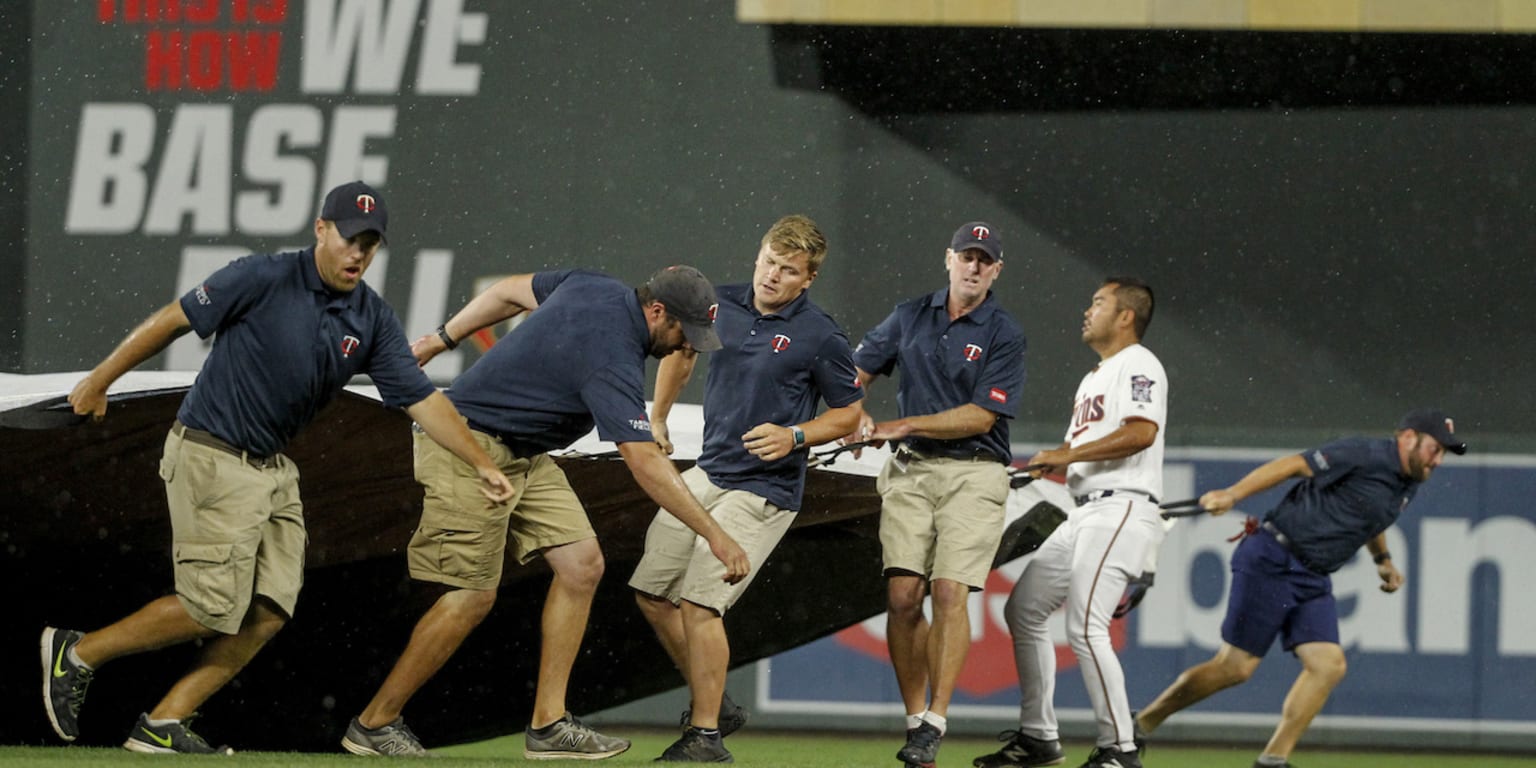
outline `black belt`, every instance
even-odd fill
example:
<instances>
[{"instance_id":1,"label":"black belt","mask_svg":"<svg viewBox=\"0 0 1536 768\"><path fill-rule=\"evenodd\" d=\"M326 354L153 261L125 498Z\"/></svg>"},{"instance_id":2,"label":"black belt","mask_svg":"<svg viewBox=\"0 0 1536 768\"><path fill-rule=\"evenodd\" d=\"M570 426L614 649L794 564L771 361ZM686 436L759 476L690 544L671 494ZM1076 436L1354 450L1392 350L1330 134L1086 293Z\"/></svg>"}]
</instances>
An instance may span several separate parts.
<instances>
[{"instance_id":1,"label":"black belt","mask_svg":"<svg viewBox=\"0 0 1536 768\"><path fill-rule=\"evenodd\" d=\"M1008 461L994 453L984 448L978 448L970 449L937 447L920 451L904 445L897 449L897 457L899 461L907 462L926 459L943 458L962 461L981 462L989 462L1007 465Z\"/></svg>"},{"instance_id":2,"label":"black belt","mask_svg":"<svg viewBox=\"0 0 1536 768\"><path fill-rule=\"evenodd\" d=\"M177 420L173 425L172 432L186 441L212 448L234 455L252 467L258 469L269 469L277 466L277 456L259 456L235 446L208 432L188 427Z\"/></svg>"},{"instance_id":3,"label":"black belt","mask_svg":"<svg viewBox=\"0 0 1536 768\"><path fill-rule=\"evenodd\" d=\"M1327 575L1326 572L1313 566L1308 560L1297 548L1294 541L1280 530L1270 521L1264 521L1260 527L1309 570L1319 574Z\"/></svg>"},{"instance_id":4,"label":"black belt","mask_svg":"<svg viewBox=\"0 0 1536 768\"><path fill-rule=\"evenodd\" d=\"M1074 498L1075 503L1079 506L1104 498L1119 495L1131 495L1143 497L1153 504L1159 504L1159 499L1154 495L1138 491L1110 489L1106 490L1092 491Z\"/></svg>"}]
</instances>

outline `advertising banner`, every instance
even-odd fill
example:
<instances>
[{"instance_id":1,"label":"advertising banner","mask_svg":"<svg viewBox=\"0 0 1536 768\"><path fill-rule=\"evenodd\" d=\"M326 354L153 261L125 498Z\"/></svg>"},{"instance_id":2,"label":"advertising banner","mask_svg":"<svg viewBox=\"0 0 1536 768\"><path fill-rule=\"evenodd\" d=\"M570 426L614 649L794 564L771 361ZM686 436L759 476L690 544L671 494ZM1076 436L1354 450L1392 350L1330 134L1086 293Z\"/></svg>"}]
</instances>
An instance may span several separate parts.
<instances>
[{"instance_id":1,"label":"advertising banner","mask_svg":"<svg viewBox=\"0 0 1536 768\"><path fill-rule=\"evenodd\" d=\"M1380 592L1374 563L1363 553L1332 576L1349 670L1316 724L1387 729L1443 729L1489 733L1536 733L1536 700L1522 681L1536 680L1536 619L1521 587L1536 578L1536 515L1529 504L1536 492L1536 459L1452 457L1430 479L1388 534L1389 547L1408 584L1394 595ZM1155 586L1131 616L1113 623L1111 636L1125 670L1132 708L1147 704L1185 668L1210 658L1218 646L1230 579L1229 558L1246 515L1261 516L1280 498L1286 485L1247 500L1227 516L1188 518L1174 525L1160 552ZM885 647L883 615L781 656L760 667L761 699L770 710L783 713L900 714L900 699ZM1025 561L1021 559L992 572L986 590L971 598L972 647L950 712L1016 723L1019 694L1010 637L1003 616L1003 605ZM1214 696L1169 722L1272 723L1300 667L1275 644L1251 681ZM1201 452L1168 462L1165 489L1170 499L1190 498L1205 489L1224 487L1280 452L1222 451ZM1056 619L1058 674L1056 704L1064 722L1092 722L1090 705L1058 611Z\"/></svg>"}]
</instances>

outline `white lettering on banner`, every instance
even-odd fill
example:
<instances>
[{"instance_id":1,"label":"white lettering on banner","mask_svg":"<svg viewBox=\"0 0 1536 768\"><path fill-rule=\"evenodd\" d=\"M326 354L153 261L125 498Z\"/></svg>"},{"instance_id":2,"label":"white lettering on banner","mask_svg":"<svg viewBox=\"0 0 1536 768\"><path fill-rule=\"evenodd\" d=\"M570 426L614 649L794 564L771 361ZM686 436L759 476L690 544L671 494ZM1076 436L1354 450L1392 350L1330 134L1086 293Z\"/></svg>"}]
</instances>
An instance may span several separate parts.
<instances>
[{"instance_id":1,"label":"white lettering on banner","mask_svg":"<svg viewBox=\"0 0 1536 768\"><path fill-rule=\"evenodd\" d=\"M1482 565L1495 567L1502 585L1536 583L1536 562L1528 556L1536 547L1536 523L1510 516L1484 520L1473 529L1467 519L1426 517L1420 523L1416 554L1399 528L1387 530L1387 545L1408 583L1396 594L1381 593L1376 567L1369 557L1358 555L1331 577L1340 606L1354 605L1340 617L1340 641L1346 648L1385 653L1470 653L1473 572ZM1230 556L1235 545L1226 541L1237 529L1231 516L1220 518L1191 518L1174 527L1162 547L1156 588L1149 590L1138 612L1137 643L1146 647L1179 648L1189 645L1217 648L1230 585ZM1536 656L1536 614L1521 609L1522 590L1507 588L1499 589L1497 653L1501 656ZM1190 591L1191 579L1220 578L1218 602L1208 606L1197 604ZM1417 603L1417 635L1409 627L1409 600Z\"/></svg>"},{"instance_id":2,"label":"white lettering on banner","mask_svg":"<svg viewBox=\"0 0 1536 768\"><path fill-rule=\"evenodd\" d=\"M433 333L438 324L450 316L447 304L450 277L452 272L453 254L452 250L424 249L416 257L408 312L405 327L408 339L414 339ZM434 357L424 369L430 378L437 380L449 380L457 376L462 368L463 355L458 351L445 351Z\"/></svg>"},{"instance_id":3,"label":"white lettering on banner","mask_svg":"<svg viewBox=\"0 0 1536 768\"><path fill-rule=\"evenodd\" d=\"M84 108L64 232L71 234L125 234L142 227L144 235L179 235L188 219L197 235L229 235L231 210L236 213L236 229L249 234L305 233L324 191L315 185L314 162L300 154L282 155L284 147L302 149L315 146L326 129L319 109L305 105L266 105L252 113L239 177L253 187L276 183L275 191L246 190L236 199L231 189L233 146L236 139L231 105L181 105L176 107L155 174L146 173L158 134L153 110L140 104L87 104ZM377 183L388 176L388 156L367 154L368 142L394 137L398 109L393 106L343 106L334 109L324 168L324 189L359 178Z\"/></svg>"},{"instance_id":4,"label":"white lettering on banner","mask_svg":"<svg viewBox=\"0 0 1536 768\"><path fill-rule=\"evenodd\" d=\"M1339 627L1341 646L1376 652L1408 653L1412 650L1409 637L1408 610L1410 597L1423 583L1413 581L1413 554L1402 531L1394 526L1385 532L1388 549L1403 560L1394 563L1410 581L1396 593L1382 593L1377 568L1366 552L1359 554L1332 576L1335 597L1341 607ZM1351 600L1356 600L1354 609L1346 614L1342 608Z\"/></svg>"},{"instance_id":5,"label":"white lettering on banner","mask_svg":"<svg viewBox=\"0 0 1536 768\"><path fill-rule=\"evenodd\" d=\"M301 79L301 88L305 93L332 94L345 92L350 74L353 92L361 94L400 94L421 0L311 0L306 4ZM478 92L481 66L457 63L457 50L462 44L479 45L485 42L488 21L484 13L463 13L462 0L431 0L424 23L415 89L421 95L470 95Z\"/></svg>"},{"instance_id":6,"label":"white lettering on banner","mask_svg":"<svg viewBox=\"0 0 1536 768\"><path fill-rule=\"evenodd\" d=\"M388 155L366 155L368 139L392 137L395 133L397 109L392 106L371 107L341 106L335 110L326 162L323 188L328 190L337 185L358 179L388 179Z\"/></svg>"},{"instance_id":7,"label":"white lettering on banner","mask_svg":"<svg viewBox=\"0 0 1536 768\"><path fill-rule=\"evenodd\" d=\"M1427 543L1421 562L1418 595L1421 652L1463 654L1470 650L1472 590L1474 572L1483 565L1498 571L1497 651L1500 656L1536 656L1536 614L1529 610L1529 585L1536 582L1536 562L1530 555L1536 548L1536 523L1514 516L1501 516L1480 521L1474 529L1469 520L1457 518L1426 518L1421 527L1419 540Z\"/></svg>"},{"instance_id":8,"label":"white lettering on banner","mask_svg":"<svg viewBox=\"0 0 1536 768\"><path fill-rule=\"evenodd\" d=\"M462 0L434 0L429 8L418 67L417 92L423 94L454 95L472 95L478 93L481 71L481 65L457 63L456 55L459 44L481 45L485 42L488 23L486 13L463 13Z\"/></svg>"},{"instance_id":9,"label":"white lettering on banner","mask_svg":"<svg viewBox=\"0 0 1536 768\"><path fill-rule=\"evenodd\" d=\"M306 3L300 88L306 93L340 93L345 92L349 74L353 74L353 92L361 94L398 94L420 0L310 0Z\"/></svg>"},{"instance_id":10,"label":"white lettering on banner","mask_svg":"<svg viewBox=\"0 0 1536 768\"><path fill-rule=\"evenodd\" d=\"M140 222L149 185L144 169L155 144L155 113L148 105L132 103L88 103L83 106L74 161L74 170L65 220L65 232L75 234L120 234L134 231Z\"/></svg>"},{"instance_id":11,"label":"white lettering on banner","mask_svg":"<svg viewBox=\"0 0 1536 768\"><path fill-rule=\"evenodd\" d=\"M235 226L240 232L252 235L280 235L304 230L312 220L318 207L312 196L317 187L317 176L314 166L307 158L282 154L282 150L299 151L319 147L325 131L325 119L319 108L303 104L267 104L256 109L249 120L242 163L244 179L262 186L275 185L276 189L249 190L237 194L234 209Z\"/></svg>"},{"instance_id":12,"label":"white lettering on banner","mask_svg":"<svg viewBox=\"0 0 1536 768\"><path fill-rule=\"evenodd\" d=\"M232 165L231 142L233 119L231 105L183 104L176 109L165 144L142 230L144 234L159 235L175 234L181 231L184 218L191 217L191 232L200 235L224 234L229 231L230 190Z\"/></svg>"}]
</instances>

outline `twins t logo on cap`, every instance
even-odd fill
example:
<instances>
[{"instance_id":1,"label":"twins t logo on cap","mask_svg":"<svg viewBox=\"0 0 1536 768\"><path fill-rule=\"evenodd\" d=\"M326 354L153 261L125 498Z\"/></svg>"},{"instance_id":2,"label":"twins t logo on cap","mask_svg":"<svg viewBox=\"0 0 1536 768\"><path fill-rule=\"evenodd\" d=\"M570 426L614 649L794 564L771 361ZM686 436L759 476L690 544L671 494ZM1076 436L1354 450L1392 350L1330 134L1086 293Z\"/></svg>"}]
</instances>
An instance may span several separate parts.
<instances>
[{"instance_id":1,"label":"twins t logo on cap","mask_svg":"<svg viewBox=\"0 0 1536 768\"><path fill-rule=\"evenodd\" d=\"M370 213L376 208L377 204L375 199L372 195L366 194L359 194L356 198L355 202L357 208L365 213Z\"/></svg>"},{"instance_id":2,"label":"twins t logo on cap","mask_svg":"<svg viewBox=\"0 0 1536 768\"><path fill-rule=\"evenodd\" d=\"M708 319L713 323L716 319L718 308L718 303L710 305L707 313L708 315Z\"/></svg>"},{"instance_id":3,"label":"twins t logo on cap","mask_svg":"<svg viewBox=\"0 0 1536 768\"><path fill-rule=\"evenodd\" d=\"M990 236L990 230L985 226L979 226L979 225L972 228L972 235L978 240L987 240Z\"/></svg>"}]
</instances>

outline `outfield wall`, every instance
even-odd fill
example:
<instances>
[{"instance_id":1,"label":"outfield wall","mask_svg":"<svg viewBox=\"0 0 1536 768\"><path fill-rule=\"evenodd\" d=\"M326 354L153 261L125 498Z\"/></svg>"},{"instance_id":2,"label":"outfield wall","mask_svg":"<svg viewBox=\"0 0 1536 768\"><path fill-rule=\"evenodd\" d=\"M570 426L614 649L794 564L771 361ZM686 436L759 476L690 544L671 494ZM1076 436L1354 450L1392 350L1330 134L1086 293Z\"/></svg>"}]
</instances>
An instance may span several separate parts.
<instances>
[{"instance_id":1,"label":"outfield wall","mask_svg":"<svg viewBox=\"0 0 1536 768\"><path fill-rule=\"evenodd\" d=\"M1536 698L1529 683L1536 679L1536 620L1522 586L1536 580L1536 512L1529 503L1536 488L1536 457L1486 456L1451 457L1436 473L1388 535L1389 546L1408 583L1397 594L1380 593L1374 565L1362 554L1333 576L1349 670L1307 738L1310 743L1408 745L1536 751ZM1217 646L1230 575L1227 565L1243 517L1191 518L1175 525L1161 551L1157 585L1130 618L1114 622L1111 635L1125 670L1133 708L1149 702L1186 667L1209 658ZM777 656L731 678L738 699L751 699L756 723L766 726L900 729L900 698L884 647L883 615L803 647ZM970 734L1016 727L1019 690L1002 606L1023 564L1018 560L991 573L986 590L972 598L972 646L951 710L951 727ZM1263 743L1300 665L1276 646L1251 680L1170 719L1158 734L1160 739ZM1172 450L1164 472L1168 498L1190 498L1203 489L1223 486L1282 451ZM1058 612L1053 629L1058 638L1057 707L1068 737L1092 735L1092 710ZM619 719L669 715L677 699L643 702L609 714ZM1282 496L1278 488L1242 504L1243 511L1259 515Z\"/></svg>"},{"instance_id":2,"label":"outfield wall","mask_svg":"<svg viewBox=\"0 0 1536 768\"><path fill-rule=\"evenodd\" d=\"M737 21L729 0L603 2L455 0L230 0L226 2L32 2L0 17L0 40L20 51L0 79L6 202L0 209L0 361L13 373L77 370L93 365L137 321L230 257L307 244L312 217L328 185L361 176L379 186L393 208L391 241L368 275L415 334L431 330L493 275L571 265L599 268L636 283L663 263L695 262L719 282L746 280L759 234L782 213L808 212L826 228L833 250L812 292L857 338L901 300L941 285L943 247L957 222L985 217L1004 235L1009 256L996 293L1028 332L1030 374L1013 439L1043 443L1058 437L1072 390L1093 356L1079 342L1077 320L1102 275L1136 273L1156 286L1160 305L1149 339L1172 377L1176 445L1309 442L1339 431L1379 430L1415 404L1441 404L1481 446L1522 453L1536 451L1536 357L1511 352L1536 347L1529 292L1536 124L1536 39L1521 35L1390 35L751 24ZM173 370L195 367L201 353L186 339L158 362ZM475 358L467 348L434 361L433 374L445 380ZM876 386L871 406L893 411L893 387Z\"/></svg>"}]
</instances>

